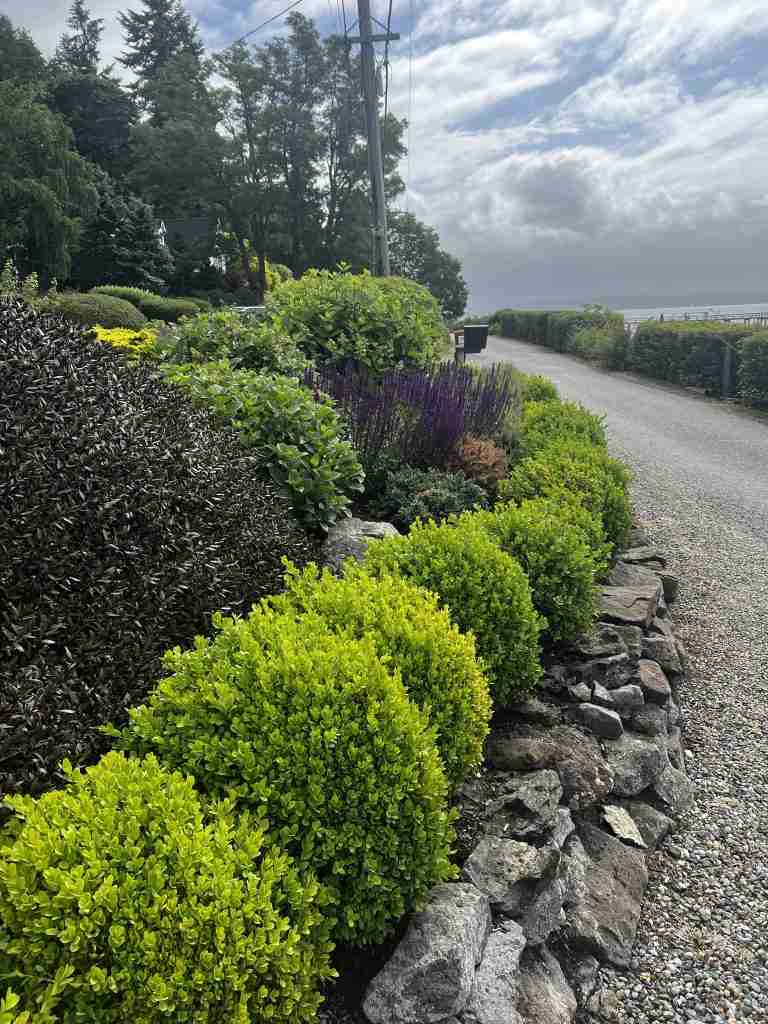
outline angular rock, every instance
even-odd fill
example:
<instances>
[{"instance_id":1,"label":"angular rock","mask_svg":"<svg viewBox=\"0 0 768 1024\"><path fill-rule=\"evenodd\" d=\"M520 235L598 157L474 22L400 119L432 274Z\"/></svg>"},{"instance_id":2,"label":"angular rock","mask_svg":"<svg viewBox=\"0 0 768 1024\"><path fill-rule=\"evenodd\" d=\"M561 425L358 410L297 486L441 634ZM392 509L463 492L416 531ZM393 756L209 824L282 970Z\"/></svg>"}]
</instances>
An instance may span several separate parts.
<instances>
[{"instance_id":1,"label":"angular rock","mask_svg":"<svg viewBox=\"0 0 768 1024\"><path fill-rule=\"evenodd\" d=\"M671 699L666 706L665 710L667 715L668 725L671 728L679 725L681 718L681 714L680 707Z\"/></svg>"},{"instance_id":2,"label":"angular rock","mask_svg":"<svg viewBox=\"0 0 768 1024\"><path fill-rule=\"evenodd\" d=\"M392 524L366 521L353 517L337 521L329 530L320 555L321 563L328 566L334 572L340 572L345 560L350 557L359 561L363 560L369 541L398 535L398 531Z\"/></svg>"},{"instance_id":3,"label":"angular rock","mask_svg":"<svg viewBox=\"0 0 768 1024\"><path fill-rule=\"evenodd\" d=\"M675 825L673 820L645 802L634 800L623 801L621 805L632 818L636 825L647 847L652 850L657 848L660 843Z\"/></svg>"},{"instance_id":4,"label":"angular rock","mask_svg":"<svg viewBox=\"0 0 768 1024\"><path fill-rule=\"evenodd\" d=\"M583 1007L598 985L599 963L594 956L587 954L585 955L572 955L561 961L566 978L574 993L578 1006Z\"/></svg>"},{"instance_id":5,"label":"angular rock","mask_svg":"<svg viewBox=\"0 0 768 1024\"><path fill-rule=\"evenodd\" d=\"M547 767L553 762L556 752L556 744L546 732L536 732L531 735L493 735L489 743L488 758L494 768L504 771L528 771Z\"/></svg>"},{"instance_id":6,"label":"angular rock","mask_svg":"<svg viewBox=\"0 0 768 1024\"><path fill-rule=\"evenodd\" d=\"M602 816L612 833L619 839L639 848L646 848L646 844L631 815L623 807L616 805L605 805L603 809Z\"/></svg>"},{"instance_id":7,"label":"angular rock","mask_svg":"<svg viewBox=\"0 0 768 1024\"><path fill-rule=\"evenodd\" d=\"M692 804L694 797L694 787L689 777L671 765L670 764L656 781L653 788L654 792L669 810L672 815L677 816Z\"/></svg>"},{"instance_id":8,"label":"angular rock","mask_svg":"<svg viewBox=\"0 0 768 1024\"><path fill-rule=\"evenodd\" d=\"M537 725L553 727L561 723L562 717L559 708L551 704L546 703L536 698L532 698L524 702L506 705L505 710L507 715L521 721Z\"/></svg>"},{"instance_id":9,"label":"angular rock","mask_svg":"<svg viewBox=\"0 0 768 1024\"><path fill-rule=\"evenodd\" d=\"M405 936L388 962L369 984L363 1005L366 1017L374 1024L432 1024L458 1013L465 1007L474 983L475 969L481 959L491 927L490 905L487 898L469 883L444 883L433 888L426 908L412 917Z\"/></svg>"},{"instance_id":10,"label":"angular rock","mask_svg":"<svg viewBox=\"0 0 768 1024\"><path fill-rule=\"evenodd\" d=\"M559 859L557 848L548 845L540 848L511 839L490 836L482 838L466 861L462 869L462 876L487 896L494 910L507 916L515 915L534 887L528 883L540 879L546 871L554 869Z\"/></svg>"},{"instance_id":11,"label":"angular rock","mask_svg":"<svg viewBox=\"0 0 768 1024\"><path fill-rule=\"evenodd\" d=\"M484 830L489 834L507 837L522 837L542 834L554 826L560 800L564 792L556 771L544 769L512 777L506 783L505 792L488 806L489 819Z\"/></svg>"},{"instance_id":12,"label":"angular rock","mask_svg":"<svg viewBox=\"0 0 768 1024\"><path fill-rule=\"evenodd\" d=\"M637 680L646 701L661 706L665 706L672 696L672 692L670 684L664 673L656 662L642 658L638 664Z\"/></svg>"},{"instance_id":13,"label":"angular rock","mask_svg":"<svg viewBox=\"0 0 768 1024\"><path fill-rule=\"evenodd\" d=\"M669 763L666 750L661 747L659 740L652 740L638 735L626 733L618 739L605 742L605 753L607 762L614 775L613 791L616 795L628 797L635 796L654 783L662 774Z\"/></svg>"},{"instance_id":14,"label":"angular rock","mask_svg":"<svg viewBox=\"0 0 768 1024\"><path fill-rule=\"evenodd\" d=\"M615 711L590 703L583 703L569 709L571 717L579 724L595 735L602 738L615 739L622 735L623 727L620 716Z\"/></svg>"},{"instance_id":15,"label":"angular rock","mask_svg":"<svg viewBox=\"0 0 768 1024\"><path fill-rule=\"evenodd\" d=\"M590 701L592 694L590 687L584 682L579 683L568 687L568 692L569 696L573 701L580 702Z\"/></svg>"},{"instance_id":16,"label":"angular rock","mask_svg":"<svg viewBox=\"0 0 768 1024\"><path fill-rule=\"evenodd\" d=\"M665 558L661 551L658 547L651 545L642 545L633 547L620 553L619 561L629 564L638 564L642 565L649 564L653 567L665 568L667 563Z\"/></svg>"},{"instance_id":17,"label":"angular rock","mask_svg":"<svg viewBox=\"0 0 768 1024\"><path fill-rule=\"evenodd\" d=\"M681 730L677 727L671 727L668 732L667 741L667 752L671 763L673 767L685 773L685 762Z\"/></svg>"},{"instance_id":18,"label":"angular rock","mask_svg":"<svg viewBox=\"0 0 768 1024\"><path fill-rule=\"evenodd\" d=\"M675 630L674 625L670 619L660 618L657 616L650 625L649 632L652 635L659 635L674 639L675 635Z\"/></svg>"},{"instance_id":19,"label":"angular rock","mask_svg":"<svg viewBox=\"0 0 768 1024\"><path fill-rule=\"evenodd\" d=\"M613 628L619 633L626 647L630 661L636 661L641 655L641 643L643 635L643 631L639 626L627 625L615 625Z\"/></svg>"},{"instance_id":20,"label":"angular rock","mask_svg":"<svg viewBox=\"0 0 768 1024\"><path fill-rule=\"evenodd\" d=\"M642 645L642 658L658 663L665 673L681 674L683 670L674 638L653 634L643 638Z\"/></svg>"},{"instance_id":21,"label":"angular rock","mask_svg":"<svg viewBox=\"0 0 768 1024\"><path fill-rule=\"evenodd\" d=\"M598 597L598 613L601 619L622 625L630 625L646 628L653 619L659 606L659 599L661 595L661 583L657 580L656 585L646 584L634 587L603 586Z\"/></svg>"},{"instance_id":22,"label":"angular rock","mask_svg":"<svg viewBox=\"0 0 768 1024\"><path fill-rule=\"evenodd\" d=\"M599 683L595 683L592 692L592 702L598 706L613 709L614 707L614 701L609 691Z\"/></svg>"},{"instance_id":23,"label":"angular rock","mask_svg":"<svg viewBox=\"0 0 768 1024\"><path fill-rule=\"evenodd\" d=\"M629 564L619 560L612 567L607 578L608 584L612 586L630 588L648 586L658 587L662 596L663 590L658 574L648 567L635 564Z\"/></svg>"},{"instance_id":24,"label":"angular rock","mask_svg":"<svg viewBox=\"0 0 768 1024\"><path fill-rule=\"evenodd\" d=\"M649 736L666 736L668 725L668 714L666 709L649 703L634 713L631 719L631 729L637 732Z\"/></svg>"},{"instance_id":25,"label":"angular rock","mask_svg":"<svg viewBox=\"0 0 768 1024\"><path fill-rule=\"evenodd\" d=\"M575 824L572 818L570 811L565 808L559 807L557 813L556 824L548 839L548 844L560 850L569 836L575 831Z\"/></svg>"},{"instance_id":26,"label":"angular rock","mask_svg":"<svg viewBox=\"0 0 768 1024\"><path fill-rule=\"evenodd\" d=\"M589 661L626 653L626 647L618 629L605 623L597 622L591 632L579 636L568 648L569 652L577 656L580 660Z\"/></svg>"},{"instance_id":27,"label":"angular rock","mask_svg":"<svg viewBox=\"0 0 768 1024\"><path fill-rule=\"evenodd\" d=\"M668 605L674 603L678 595L680 582L678 576L665 570L658 573L661 580L664 594L665 601Z\"/></svg>"},{"instance_id":28,"label":"angular rock","mask_svg":"<svg viewBox=\"0 0 768 1024\"><path fill-rule=\"evenodd\" d=\"M635 683L616 688L610 692L614 703L614 708L621 717L629 718L637 711L644 706L645 701L642 690Z\"/></svg>"},{"instance_id":29,"label":"angular rock","mask_svg":"<svg viewBox=\"0 0 768 1024\"><path fill-rule=\"evenodd\" d=\"M527 949L521 959L518 984L519 991L518 1010L526 1024L571 1024L577 1009L576 998L567 981L558 961L545 945L532 949Z\"/></svg>"},{"instance_id":30,"label":"angular rock","mask_svg":"<svg viewBox=\"0 0 768 1024\"><path fill-rule=\"evenodd\" d=\"M525 906L517 917L529 945L539 945L545 942L552 933L564 924L563 909L567 893L565 880L558 874L552 878L544 879L538 883L529 902Z\"/></svg>"},{"instance_id":31,"label":"angular rock","mask_svg":"<svg viewBox=\"0 0 768 1024\"><path fill-rule=\"evenodd\" d=\"M631 665L629 657L626 651L616 654L597 659L571 664L570 669L574 677L588 684L599 682L608 687L621 685L631 675Z\"/></svg>"},{"instance_id":32,"label":"angular rock","mask_svg":"<svg viewBox=\"0 0 768 1024\"><path fill-rule=\"evenodd\" d=\"M566 905L566 924L562 934L571 948L588 951L602 961L624 968L629 964L644 892L648 878L644 856L641 851L632 848L592 826L584 824L578 832L587 861L584 879L577 886L574 900Z\"/></svg>"},{"instance_id":33,"label":"angular rock","mask_svg":"<svg viewBox=\"0 0 768 1024\"><path fill-rule=\"evenodd\" d=\"M461 1014L461 1020L466 1024L526 1024L516 1011L518 996L519 962L526 940L521 928L513 922L506 921L490 934L467 1004Z\"/></svg>"},{"instance_id":34,"label":"angular rock","mask_svg":"<svg viewBox=\"0 0 768 1024\"><path fill-rule=\"evenodd\" d=\"M675 642L679 659L684 673L687 673L688 669L688 655L683 641L679 637L675 637Z\"/></svg>"}]
</instances>

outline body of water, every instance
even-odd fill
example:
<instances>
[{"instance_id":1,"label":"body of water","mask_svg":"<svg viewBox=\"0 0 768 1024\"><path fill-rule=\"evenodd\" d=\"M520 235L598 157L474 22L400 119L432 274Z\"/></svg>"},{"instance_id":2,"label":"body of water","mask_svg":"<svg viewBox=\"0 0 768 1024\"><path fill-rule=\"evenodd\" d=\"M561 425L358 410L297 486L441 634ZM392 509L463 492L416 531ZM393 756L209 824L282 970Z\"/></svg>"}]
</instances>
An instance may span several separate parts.
<instances>
[{"instance_id":1,"label":"body of water","mask_svg":"<svg viewBox=\"0 0 768 1024\"><path fill-rule=\"evenodd\" d=\"M638 308L619 310L628 321L643 319L658 319L662 313L665 320L690 319L715 319L726 316L735 318L742 317L757 316L761 314L768 314L768 297L764 303L750 304L681 306Z\"/></svg>"}]
</instances>

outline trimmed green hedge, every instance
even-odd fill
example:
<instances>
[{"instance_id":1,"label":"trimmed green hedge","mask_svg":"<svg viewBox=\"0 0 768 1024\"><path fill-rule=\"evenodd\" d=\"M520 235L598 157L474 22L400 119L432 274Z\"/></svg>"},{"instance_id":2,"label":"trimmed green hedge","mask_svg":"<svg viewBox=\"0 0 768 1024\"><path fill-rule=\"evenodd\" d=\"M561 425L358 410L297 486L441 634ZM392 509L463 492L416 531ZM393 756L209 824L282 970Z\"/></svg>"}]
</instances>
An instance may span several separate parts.
<instances>
[{"instance_id":1,"label":"trimmed green hedge","mask_svg":"<svg viewBox=\"0 0 768 1024\"><path fill-rule=\"evenodd\" d=\"M54 312L76 323L90 327L98 324L106 328L121 328L140 329L146 322L146 317L135 305L125 299L105 294L65 292L45 299L43 303L43 312Z\"/></svg>"},{"instance_id":2,"label":"trimmed green hedge","mask_svg":"<svg viewBox=\"0 0 768 1024\"><path fill-rule=\"evenodd\" d=\"M584 441L603 449L607 447L604 424L604 417L591 412L582 405L557 399L553 399L546 401L529 401L524 404L521 425L521 436L515 455L519 458L527 457L547 447L557 438L566 438L578 441Z\"/></svg>"},{"instance_id":3,"label":"trimmed green hedge","mask_svg":"<svg viewBox=\"0 0 768 1024\"><path fill-rule=\"evenodd\" d=\"M533 342L560 352L576 352L574 340L577 333L585 328L602 328L623 329L623 315L606 310L587 309L579 311L570 310L560 311L518 310L505 309L494 314L493 319L498 326L502 336Z\"/></svg>"},{"instance_id":4,"label":"trimmed green hedge","mask_svg":"<svg viewBox=\"0 0 768 1024\"><path fill-rule=\"evenodd\" d=\"M756 406L765 406L768 402L768 331L760 331L742 339L740 345L740 359L737 372L740 395L747 403Z\"/></svg>"},{"instance_id":5,"label":"trimmed green hedge","mask_svg":"<svg viewBox=\"0 0 768 1024\"><path fill-rule=\"evenodd\" d=\"M153 320L161 320L175 323L183 317L195 317L201 313L200 309L196 302L189 300L170 298L159 296L150 296L137 301L138 306L147 318Z\"/></svg>"},{"instance_id":6,"label":"trimmed green hedge","mask_svg":"<svg viewBox=\"0 0 768 1024\"><path fill-rule=\"evenodd\" d=\"M674 384L700 387L719 395L722 385L723 346L729 343L733 352L733 382L739 376L740 346L742 340L757 333L757 328L742 324L733 324L703 321L648 321L639 326L629 347L628 368L652 378Z\"/></svg>"}]
</instances>

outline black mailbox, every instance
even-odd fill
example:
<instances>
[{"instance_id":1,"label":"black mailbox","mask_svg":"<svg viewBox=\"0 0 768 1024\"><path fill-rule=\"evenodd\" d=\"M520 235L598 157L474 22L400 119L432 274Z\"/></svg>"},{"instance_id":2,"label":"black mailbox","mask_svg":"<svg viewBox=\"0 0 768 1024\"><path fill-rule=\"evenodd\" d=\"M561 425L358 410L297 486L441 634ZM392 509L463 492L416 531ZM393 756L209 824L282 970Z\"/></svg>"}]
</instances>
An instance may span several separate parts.
<instances>
[{"instance_id":1,"label":"black mailbox","mask_svg":"<svg viewBox=\"0 0 768 1024\"><path fill-rule=\"evenodd\" d=\"M465 325L463 329L464 335L464 350L465 354L472 354L479 353L486 348L488 333L488 324L477 324L475 325Z\"/></svg>"}]
</instances>

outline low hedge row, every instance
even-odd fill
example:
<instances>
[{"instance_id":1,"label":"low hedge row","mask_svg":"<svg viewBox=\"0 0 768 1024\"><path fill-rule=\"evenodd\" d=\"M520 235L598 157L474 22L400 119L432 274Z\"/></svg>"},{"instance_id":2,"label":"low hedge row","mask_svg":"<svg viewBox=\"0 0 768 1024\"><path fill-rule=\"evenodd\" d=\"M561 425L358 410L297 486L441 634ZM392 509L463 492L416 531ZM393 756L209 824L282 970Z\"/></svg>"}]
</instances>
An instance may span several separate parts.
<instances>
[{"instance_id":1,"label":"low hedge row","mask_svg":"<svg viewBox=\"0 0 768 1024\"><path fill-rule=\"evenodd\" d=\"M90 294L100 294L119 298L129 301L140 310L147 319L175 322L184 317L196 317L201 310L210 309L210 304L194 298L187 299L161 296L141 288L113 285L99 285L92 289Z\"/></svg>"},{"instance_id":2,"label":"low hedge row","mask_svg":"<svg viewBox=\"0 0 768 1024\"><path fill-rule=\"evenodd\" d=\"M742 399L750 404L761 407L768 405L768 331L761 331L742 338L739 348L739 357L737 367L739 393Z\"/></svg>"},{"instance_id":3,"label":"low hedge row","mask_svg":"<svg viewBox=\"0 0 768 1024\"><path fill-rule=\"evenodd\" d=\"M614 331L623 330L623 315L606 310L558 311L524 310L503 309L496 312L493 317L494 324L498 324L498 328L502 336L533 342L560 352L574 352L574 340L578 332L586 328L607 328Z\"/></svg>"},{"instance_id":4,"label":"low hedge row","mask_svg":"<svg viewBox=\"0 0 768 1024\"><path fill-rule=\"evenodd\" d=\"M121 297L91 293L64 292L43 299L42 308L47 312L53 312L77 324L90 327L100 325L105 328L121 328L139 330L146 324L147 318L133 303Z\"/></svg>"}]
</instances>

